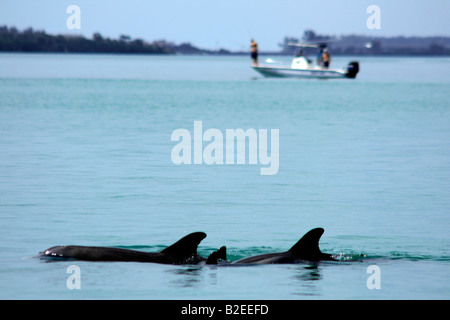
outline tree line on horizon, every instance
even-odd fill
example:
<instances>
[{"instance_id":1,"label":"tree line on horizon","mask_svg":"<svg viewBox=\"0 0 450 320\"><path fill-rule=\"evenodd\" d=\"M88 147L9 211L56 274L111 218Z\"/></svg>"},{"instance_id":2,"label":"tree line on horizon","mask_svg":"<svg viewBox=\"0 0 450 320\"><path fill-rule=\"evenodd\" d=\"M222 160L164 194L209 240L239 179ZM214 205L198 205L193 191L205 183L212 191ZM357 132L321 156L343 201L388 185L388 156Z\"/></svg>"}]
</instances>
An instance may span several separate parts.
<instances>
[{"instance_id":1,"label":"tree line on horizon","mask_svg":"<svg viewBox=\"0 0 450 320\"><path fill-rule=\"evenodd\" d=\"M66 53L109 53L132 54L245 54L249 52L233 52L225 49L209 50L198 48L189 43L176 44L165 40L159 40L148 42L141 39L133 39L127 35L122 35L117 39L105 38L98 32L93 34L92 40L81 35L51 35L42 30L34 30L30 27L20 32L16 27L0 26L0 52L43 52ZM320 43L325 42L334 55L450 55L450 37L394 37L390 38L349 35L337 37L317 34L312 30L305 30L302 38L285 37L279 45L281 50L270 54L293 54L297 48L288 44L292 42Z\"/></svg>"},{"instance_id":2,"label":"tree line on horizon","mask_svg":"<svg viewBox=\"0 0 450 320\"><path fill-rule=\"evenodd\" d=\"M330 51L335 55L432 55L436 56L443 55L450 55L450 37L441 36L419 37L415 36L411 37L398 36L394 37L375 37L356 35L345 35L341 36L323 35L316 34L313 30L305 30L302 38L292 37L285 37L279 45L283 54L293 54L297 48L288 44L291 43L303 43L316 44L325 43Z\"/></svg>"},{"instance_id":3,"label":"tree line on horizon","mask_svg":"<svg viewBox=\"0 0 450 320\"><path fill-rule=\"evenodd\" d=\"M99 32L93 34L92 39L89 39L81 35L51 35L42 30L34 30L30 28L20 31L14 27L0 26L0 51L7 52L45 52L68 53L111 53L134 54L175 54L179 53L194 54L210 53L210 51L197 48L188 43L183 43L179 45L163 40L148 42L141 39L133 39L127 35L121 35L118 40L102 36ZM226 52L223 49L220 53Z\"/></svg>"}]
</instances>

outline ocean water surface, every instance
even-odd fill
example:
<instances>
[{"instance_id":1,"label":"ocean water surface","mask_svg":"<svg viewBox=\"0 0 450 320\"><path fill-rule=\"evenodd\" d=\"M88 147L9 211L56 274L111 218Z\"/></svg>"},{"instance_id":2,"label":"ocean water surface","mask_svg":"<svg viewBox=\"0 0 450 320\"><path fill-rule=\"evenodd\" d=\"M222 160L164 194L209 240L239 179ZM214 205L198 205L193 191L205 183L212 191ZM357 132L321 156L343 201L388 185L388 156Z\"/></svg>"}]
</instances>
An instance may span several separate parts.
<instances>
[{"instance_id":1,"label":"ocean water surface","mask_svg":"<svg viewBox=\"0 0 450 320\"><path fill-rule=\"evenodd\" d=\"M350 60L359 60L361 72L355 80L308 80L264 79L251 69L249 57L16 54L0 54L0 299L440 299L450 299L450 58L417 58L334 57L334 66L345 66ZM34 257L50 246L70 244L119 247L152 252L159 251L191 232L202 231L208 235L199 246L199 253L204 256L226 244L230 261L263 253L287 251L306 231L321 226L326 230L320 241L320 250L334 255L339 261L285 265L236 266L172 265L67 261L48 262ZM276 175L260 175L261 164L173 164L170 153L177 142L171 141L172 131L182 128L194 133L194 121L202 121L203 131L213 127L224 133L229 129L279 129L279 169ZM81 269L80 289L68 289L68 267L75 264ZM379 266L379 288L370 289L370 266Z\"/></svg>"}]
</instances>

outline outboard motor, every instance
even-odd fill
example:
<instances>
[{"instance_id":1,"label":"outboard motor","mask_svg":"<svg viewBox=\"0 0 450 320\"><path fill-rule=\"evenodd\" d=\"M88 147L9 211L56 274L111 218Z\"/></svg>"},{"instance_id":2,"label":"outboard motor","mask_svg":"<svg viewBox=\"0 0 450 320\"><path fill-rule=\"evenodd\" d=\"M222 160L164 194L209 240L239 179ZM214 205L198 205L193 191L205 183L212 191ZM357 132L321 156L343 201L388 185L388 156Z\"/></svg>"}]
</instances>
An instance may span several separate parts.
<instances>
[{"instance_id":1,"label":"outboard motor","mask_svg":"<svg viewBox=\"0 0 450 320\"><path fill-rule=\"evenodd\" d=\"M356 76L359 71L359 63L355 61L353 61L348 64L347 69L346 76L349 78L356 78Z\"/></svg>"}]
</instances>

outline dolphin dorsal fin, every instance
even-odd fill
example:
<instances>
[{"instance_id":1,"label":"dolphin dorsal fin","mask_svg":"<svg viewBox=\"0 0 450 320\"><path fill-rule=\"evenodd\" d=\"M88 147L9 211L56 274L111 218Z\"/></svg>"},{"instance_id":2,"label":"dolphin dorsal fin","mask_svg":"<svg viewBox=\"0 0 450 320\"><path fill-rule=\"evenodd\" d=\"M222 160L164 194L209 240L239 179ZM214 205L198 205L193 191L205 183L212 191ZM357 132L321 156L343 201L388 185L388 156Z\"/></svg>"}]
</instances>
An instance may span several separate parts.
<instances>
[{"instance_id":1,"label":"dolphin dorsal fin","mask_svg":"<svg viewBox=\"0 0 450 320\"><path fill-rule=\"evenodd\" d=\"M227 260L227 250L226 246L222 246L217 252L217 255L218 259Z\"/></svg>"},{"instance_id":2,"label":"dolphin dorsal fin","mask_svg":"<svg viewBox=\"0 0 450 320\"><path fill-rule=\"evenodd\" d=\"M175 243L160 252L171 255L179 258L183 258L193 256L191 255L197 256L197 248L201 241L206 238L206 234L202 232L196 232L188 235L184 237Z\"/></svg>"},{"instance_id":3,"label":"dolphin dorsal fin","mask_svg":"<svg viewBox=\"0 0 450 320\"><path fill-rule=\"evenodd\" d=\"M218 260L226 260L226 248L227 247L223 246L221 248L214 252L210 254L210 255L207 259L206 264L218 264Z\"/></svg>"},{"instance_id":4,"label":"dolphin dorsal fin","mask_svg":"<svg viewBox=\"0 0 450 320\"><path fill-rule=\"evenodd\" d=\"M298 258L302 259L311 260L317 260L321 259L322 255L323 255L319 247L319 242L320 238L324 232L324 228L315 228L306 233L289 251L293 255Z\"/></svg>"}]
</instances>

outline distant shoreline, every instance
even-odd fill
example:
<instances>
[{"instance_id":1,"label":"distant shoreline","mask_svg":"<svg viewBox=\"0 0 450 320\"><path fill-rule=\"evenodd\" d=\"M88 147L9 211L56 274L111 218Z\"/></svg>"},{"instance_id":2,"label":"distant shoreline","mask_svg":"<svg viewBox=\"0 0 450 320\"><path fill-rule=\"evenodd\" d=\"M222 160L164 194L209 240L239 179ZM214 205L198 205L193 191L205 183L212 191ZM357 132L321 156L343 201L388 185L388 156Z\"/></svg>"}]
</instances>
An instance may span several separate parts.
<instances>
[{"instance_id":1,"label":"distant shoreline","mask_svg":"<svg viewBox=\"0 0 450 320\"><path fill-rule=\"evenodd\" d=\"M13 54L36 55L83 55L97 55L126 56L151 56L170 57L183 56L202 57L200 56L209 57L240 56L248 56L250 60L250 54L245 52L233 52L229 54L198 54L194 53L190 54L182 54L174 53L176 54L153 53L125 53L103 52L49 52L41 51L37 52L23 51L0 51L0 55L5 54ZM376 57L380 58L399 57L397 58L406 57L412 57L410 58L418 57L441 58L450 57L450 55L432 55L426 54L404 55L399 54L395 55L386 55L352 54L335 54L332 56L343 57ZM292 55L278 52L260 52L258 56L271 57L292 57Z\"/></svg>"},{"instance_id":2,"label":"distant shoreline","mask_svg":"<svg viewBox=\"0 0 450 320\"><path fill-rule=\"evenodd\" d=\"M215 50L198 48L189 43L176 44L165 40L159 40L148 42L141 39L133 39L129 36L123 34L117 39L104 38L100 33L95 33L91 39L78 35L51 35L43 31L30 28L20 31L14 27L0 26L0 52L19 53L47 53L100 54L166 55L249 55L249 51L233 51L222 48ZM429 37L393 37L389 38L349 35L338 37L317 35L311 30L307 30L302 40L286 37L280 45L280 51L260 51L260 55L285 56L292 56L297 49L288 44L292 42L302 42L329 43L328 47L334 56L445 56L450 56L450 37L441 36ZM304 53L313 54L312 49L306 49Z\"/></svg>"}]
</instances>

